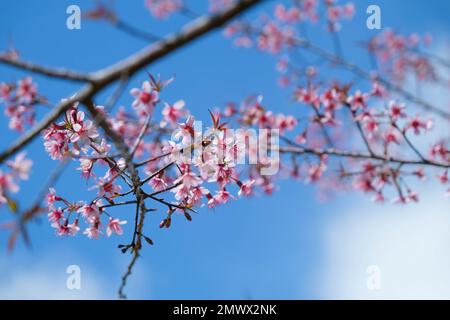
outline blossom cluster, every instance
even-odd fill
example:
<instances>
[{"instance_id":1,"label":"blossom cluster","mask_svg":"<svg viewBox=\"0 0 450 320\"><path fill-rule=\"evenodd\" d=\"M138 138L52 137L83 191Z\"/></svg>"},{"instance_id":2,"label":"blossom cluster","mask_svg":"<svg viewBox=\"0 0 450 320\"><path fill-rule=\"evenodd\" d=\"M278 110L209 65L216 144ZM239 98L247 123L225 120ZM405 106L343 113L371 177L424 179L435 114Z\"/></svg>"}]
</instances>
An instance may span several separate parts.
<instances>
[{"instance_id":1,"label":"blossom cluster","mask_svg":"<svg viewBox=\"0 0 450 320\"><path fill-rule=\"evenodd\" d=\"M369 51L375 55L383 72L388 73L391 77L397 81L404 81L408 73L411 72L416 76L418 80L437 81L438 75L431 58L422 52L422 47L428 47L432 42L432 38L428 34L422 37L415 33L405 36L395 32L392 30L388 29L371 39L368 45Z\"/></svg>"},{"instance_id":2,"label":"blossom cluster","mask_svg":"<svg viewBox=\"0 0 450 320\"><path fill-rule=\"evenodd\" d=\"M272 157L271 153L281 147L271 139L275 135L286 141L289 145L306 149L323 148L335 143L348 148L356 141L339 142L335 138L339 131L351 132L348 123L355 123L355 130L366 142L370 152L392 158L402 154L418 152L415 148L408 151L413 137L424 134L432 128L432 121L408 112L405 103L387 99L386 89L375 81L371 90L364 92L357 90L351 92L349 86L315 84L312 80L307 87L298 86L294 92L294 101L299 104L297 115L276 113L264 107L262 96L251 96L238 105L230 102L224 108L210 111L211 124L204 133L182 99L170 104L161 100L160 93L173 79L165 81L151 77L149 81L143 81L141 88L134 88L129 92L133 98L131 112L121 109L114 115L108 115L103 107L96 108L107 117L111 126L133 150L133 164L143 168L139 177L145 199L158 201L167 207L167 215L161 222L161 227L170 228L174 213L180 213L191 221L190 211L205 205L212 208L243 196L256 196L258 189L270 195L276 188L276 179L286 176L329 187L344 185L373 195L374 201L384 201L390 193L389 189L398 191L391 201L402 203L418 200L418 195L409 187L407 180L411 178L422 179L428 174L419 165L408 170L401 165L376 159L343 158L338 162L332 161L328 154L309 152ZM102 233L101 215L108 217L106 234L121 233L120 221L109 216L104 208L120 205L118 201L133 192L124 158L113 156L114 150L99 133L94 124L75 104L66 113L62 122L52 125L43 133L45 146L53 160L71 157L80 162L80 171L85 178L93 178L93 189L97 190L96 199L72 204L51 190L48 203L49 219L59 235L71 235L79 232L78 219L82 216L88 225L84 233L95 239ZM423 156L444 166L450 164L450 150L445 142L432 144L429 153ZM443 169L437 176L440 182L449 189L447 170ZM274 174L263 174L264 169L270 167L281 168ZM107 168L106 173L97 177L97 164ZM259 144L261 135L265 145L262 153ZM324 132L329 132L331 142L324 138ZM377 108L381 101L385 101L387 107Z\"/></svg>"},{"instance_id":3,"label":"blossom cluster","mask_svg":"<svg viewBox=\"0 0 450 320\"><path fill-rule=\"evenodd\" d=\"M77 169L89 185L88 191L96 191L91 200L71 202L51 188L47 196L48 220L59 236L72 236L78 234L83 223L83 234L95 240L102 235L123 234L122 225L127 223L110 215L110 208L135 205L138 213L153 210L161 206L166 209L159 227L170 228L175 213L182 215L189 221L196 208L204 206L213 208L239 198L273 193L277 188L277 179L289 178L317 185L319 190L353 189L370 195L374 201L389 201L403 203L419 201L419 195L409 186L412 179L435 178L450 195L448 171L450 164L449 140L440 139L419 147L416 141L433 129L433 120L417 112L395 96L378 76L368 77L367 86L355 86L350 82L322 79L323 74L316 65L297 65L290 55L300 41L304 41L299 26L306 21L315 22L323 19L333 37L340 28L340 22L353 16L355 8L352 3L341 4L335 0L299 0L290 5L276 4L272 17L264 15L254 25L241 21L228 25L224 32L240 46L255 46L260 50L278 56L277 69L281 73L280 84L292 90L292 107L281 112L271 110L264 105L262 96L251 96L238 103L228 103L223 107L209 111L210 125L205 131L184 100L164 101L163 92L173 79L164 80L151 76L129 92L129 108L122 106L113 114L109 108L99 105L94 106L97 116L89 117L78 102L71 105L60 118L42 131L44 148L52 160L72 160L79 164ZM404 37L388 30L371 40L370 47L392 78L398 80L405 79L407 71L412 70L420 80L436 80L434 65L419 52L419 43L427 44L431 39L414 36ZM35 115L34 105L43 101L32 78L27 77L14 84L0 83L0 99L5 105L11 128L21 131L27 123L33 123ZM18 191L17 181L27 179L32 162L23 153L7 163L10 172L0 171L0 204L12 203L11 194ZM187 10L183 0L146 0L146 5L154 17L165 18L175 12ZM100 6L89 13L90 17L115 20L115 14L109 8ZM232 4L232 0L210 0L211 12ZM98 127L104 119L115 135L103 135ZM117 137L127 147L128 153L118 146ZM136 220L134 235L138 233Z\"/></svg>"},{"instance_id":4,"label":"blossom cluster","mask_svg":"<svg viewBox=\"0 0 450 320\"><path fill-rule=\"evenodd\" d=\"M319 1L315 0L304 0L295 2L289 8L282 4L276 4L274 11L273 18L263 14L257 22L251 25L243 21L237 21L227 26L224 32L227 37L235 37L234 43L238 46L247 47L256 46L259 50L274 54L280 53L283 49L288 49L294 46L301 37L296 30L299 25L303 24L307 20L314 22L319 21L318 9L319 5ZM356 11L352 2L342 5L335 0L325 0L324 4L327 13L325 19L327 23L327 27L330 32L337 32L340 28L340 21L343 19L351 19Z\"/></svg>"},{"instance_id":5,"label":"blossom cluster","mask_svg":"<svg viewBox=\"0 0 450 320\"><path fill-rule=\"evenodd\" d=\"M10 205L11 209L15 210L14 206L14 202L10 196L13 193L17 193L19 190L18 182L21 180L28 180L31 168L33 163L32 160L26 158L26 154L24 152L17 155L13 161L7 161L6 165L9 169L7 173L0 170L0 206L6 203Z\"/></svg>"},{"instance_id":6,"label":"blossom cluster","mask_svg":"<svg viewBox=\"0 0 450 320\"><path fill-rule=\"evenodd\" d=\"M145 0L145 5L152 15L154 17L158 19L165 19L175 13L183 11L188 11L191 15L193 13L190 8L186 8L187 2L183 0ZM222 10L235 2L235 0L209 0L209 12L216 12Z\"/></svg>"},{"instance_id":7,"label":"blossom cluster","mask_svg":"<svg viewBox=\"0 0 450 320\"><path fill-rule=\"evenodd\" d=\"M178 11L182 9L183 7L183 1L181 0L145 0L145 4L146 6L150 11L153 16L157 18L166 18L173 13Z\"/></svg>"},{"instance_id":8,"label":"blossom cluster","mask_svg":"<svg viewBox=\"0 0 450 320\"><path fill-rule=\"evenodd\" d=\"M80 230L79 224L80 218L88 225L83 232L88 237L92 239L96 239L103 234L104 227L108 237L114 233L120 235L124 234L121 225L128 223L114 218L109 215L106 210L101 199L96 199L90 203L82 202L72 203L56 194L55 188L50 188L47 198L48 219L52 227L56 229L57 236L75 236ZM106 216L108 221L105 228L101 219Z\"/></svg>"}]
</instances>

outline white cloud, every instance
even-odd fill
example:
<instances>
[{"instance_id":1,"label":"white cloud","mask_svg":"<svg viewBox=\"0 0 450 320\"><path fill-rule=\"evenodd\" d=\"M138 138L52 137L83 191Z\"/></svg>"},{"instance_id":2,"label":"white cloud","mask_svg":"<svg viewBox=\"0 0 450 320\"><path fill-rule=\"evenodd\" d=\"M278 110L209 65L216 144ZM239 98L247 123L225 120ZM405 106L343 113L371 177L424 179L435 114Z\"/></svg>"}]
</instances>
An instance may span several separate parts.
<instances>
[{"instance_id":1,"label":"white cloud","mask_svg":"<svg viewBox=\"0 0 450 320\"><path fill-rule=\"evenodd\" d=\"M13 266L9 259L5 259L0 265L1 274L0 299L84 299L106 299L112 297L105 289L104 282L99 275L85 264L80 264L81 274L81 288L78 290L69 290L66 284L68 274L66 274L67 265L61 263L56 259L46 258L37 265L31 264L26 267L21 267Z\"/></svg>"},{"instance_id":2,"label":"white cloud","mask_svg":"<svg viewBox=\"0 0 450 320\"><path fill-rule=\"evenodd\" d=\"M319 273L322 293L324 297L342 299L350 298L361 299L410 299L423 298L450 299L450 199L442 196L446 189L433 180L429 184L415 187L421 197L421 203L404 206L398 205L381 205L372 203L367 199L357 201L336 213L334 218L324 227L323 242L323 267ZM423 98L435 105L448 109L450 103L447 87L431 85L423 88ZM419 148L427 151L429 143L446 133L443 128L447 128L447 123L436 117L434 130L422 140L417 140ZM378 266L381 273L381 290L368 290L367 283L369 266ZM438 40L430 51L439 56L448 57L448 43L444 40ZM448 72L444 72L445 78L448 78Z\"/></svg>"},{"instance_id":3,"label":"white cloud","mask_svg":"<svg viewBox=\"0 0 450 320\"><path fill-rule=\"evenodd\" d=\"M366 202L353 204L337 214L324 228L323 247L324 253L322 269L319 273L322 295L327 298L345 299L349 298L360 299L434 299L450 298L450 200L442 196L442 190L432 191L422 194L422 203L404 206L371 204ZM381 285L380 290L368 290L367 283L369 266L379 266Z\"/></svg>"}]
</instances>

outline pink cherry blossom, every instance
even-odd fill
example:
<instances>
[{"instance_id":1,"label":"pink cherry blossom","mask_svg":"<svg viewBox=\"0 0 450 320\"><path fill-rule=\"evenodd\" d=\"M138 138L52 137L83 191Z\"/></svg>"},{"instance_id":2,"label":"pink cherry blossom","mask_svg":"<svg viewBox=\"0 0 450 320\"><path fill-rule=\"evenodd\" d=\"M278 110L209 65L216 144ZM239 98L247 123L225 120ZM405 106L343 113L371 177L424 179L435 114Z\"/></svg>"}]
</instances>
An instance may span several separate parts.
<instances>
[{"instance_id":1,"label":"pink cherry blossom","mask_svg":"<svg viewBox=\"0 0 450 320\"><path fill-rule=\"evenodd\" d=\"M182 109L185 107L185 103L183 100L179 100L172 105L165 103L165 107L162 111L162 115L163 115L165 120L170 123L174 123L178 122L180 118L186 115L186 111Z\"/></svg>"},{"instance_id":2,"label":"pink cherry blossom","mask_svg":"<svg viewBox=\"0 0 450 320\"><path fill-rule=\"evenodd\" d=\"M99 200L95 202L90 204L84 204L80 209L79 207L78 211L89 223L93 223L99 219L100 217L100 211L99 206L101 206L101 200Z\"/></svg>"},{"instance_id":3,"label":"pink cherry blossom","mask_svg":"<svg viewBox=\"0 0 450 320\"><path fill-rule=\"evenodd\" d=\"M146 3L146 6L150 11L154 17L159 18L166 18L171 14L175 12L180 10L183 6L183 4L182 0L146 0L145 5Z\"/></svg>"},{"instance_id":4,"label":"pink cherry blossom","mask_svg":"<svg viewBox=\"0 0 450 320\"><path fill-rule=\"evenodd\" d=\"M103 233L99 230L99 226L97 224L88 228L87 227L83 233L84 234L86 234L88 238L93 239L98 239L98 237Z\"/></svg>"},{"instance_id":5,"label":"pink cherry blossom","mask_svg":"<svg viewBox=\"0 0 450 320\"><path fill-rule=\"evenodd\" d=\"M18 81L17 89L16 93L19 103L24 103L28 104L34 101L34 100L37 96L37 88L36 84L34 84L31 77L27 77L23 79Z\"/></svg>"},{"instance_id":6,"label":"pink cherry blossom","mask_svg":"<svg viewBox=\"0 0 450 320\"><path fill-rule=\"evenodd\" d=\"M389 104L389 111L388 113L394 123L396 121L400 118L404 118L406 117L406 113L404 112L405 106L404 102L399 104L394 101L390 101Z\"/></svg>"},{"instance_id":7,"label":"pink cherry blossom","mask_svg":"<svg viewBox=\"0 0 450 320\"><path fill-rule=\"evenodd\" d=\"M416 118L411 118L404 128L405 132L406 132L411 129L413 130L414 134L419 135L421 132L421 130L426 131L432 128L433 122L430 120L423 120L418 116L414 117Z\"/></svg>"},{"instance_id":8,"label":"pink cherry blossom","mask_svg":"<svg viewBox=\"0 0 450 320\"><path fill-rule=\"evenodd\" d=\"M32 160L28 159L25 158L27 153L23 152L21 153L20 153L16 156L14 161L8 161L7 164L12 170L12 175L16 176L22 180L27 180L29 177L30 170L32 166L33 162Z\"/></svg>"},{"instance_id":9,"label":"pink cherry blossom","mask_svg":"<svg viewBox=\"0 0 450 320\"><path fill-rule=\"evenodd\" d=\"M347 98L347 102L351 107L354 111L355 110L367 107L366 106L366 104L368 97L368 95L367 94L363 94L360 90L358 90L353 94L355 95L350 96Z\"/></svg>"},{"instance_id":10,"label":"pink cherry blossom","mask_svg":"<svg viewBox=\"0 0 450 320\"><path fill-rule=\"evenodd\" d=\"M142 85L142 90L135 88L131 89L130 93L135 99L132 104L132 107L136 109L142 109L148 113L151 113L156 103L159 99L159 95L157 91L152 87L149 81L144 81Z\"/></svg>"},{"instance_id":11,"label":"pink cherry blossom","mask_svg":"<svg viewBox=\"0 0 450 320\"><path fill-rule=\"evenodd\" d=\"M116 233L118 235L122 235L123 233L123 231L121 225L125 224L128 222L126 221L121 221L118 219L116 219L110 218L109 222L107 226L106 233L109 238L112 234L112 233Z\"/></svg>"},{"instance_id":12,"label":"pink cherry blossom","mask_svg":"<svg viewBox=\"0 0 450 320\"><path fill-rule=\"evenodd\" d=\"M48 218L51 223L59 222L64 216L64 214L60 206L58 209L54 209L49 212L48 214Z\"/></svg>"}]
</instances>

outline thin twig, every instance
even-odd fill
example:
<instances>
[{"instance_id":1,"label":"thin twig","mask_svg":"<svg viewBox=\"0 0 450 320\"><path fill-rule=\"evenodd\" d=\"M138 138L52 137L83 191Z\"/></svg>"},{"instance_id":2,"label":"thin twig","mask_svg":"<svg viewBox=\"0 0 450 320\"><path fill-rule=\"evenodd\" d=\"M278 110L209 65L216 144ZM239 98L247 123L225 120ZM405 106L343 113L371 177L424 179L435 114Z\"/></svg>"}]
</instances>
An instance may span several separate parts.
<instances>
[{"instance_id":1,"label":"thin twig","mask_svg":"<svg viewBox=\"0 0 450 320\"><path fill-rule=\"evenodd\" d=\"M58 78L72 81L85 82L92 82L90 75L77 72L61 68L54 68L46 67L26 61L16 59L12 59L4 55L0 55L0 63L24 70L36 73L46 76L54 78Z\"/></svg>"}]
</instances>

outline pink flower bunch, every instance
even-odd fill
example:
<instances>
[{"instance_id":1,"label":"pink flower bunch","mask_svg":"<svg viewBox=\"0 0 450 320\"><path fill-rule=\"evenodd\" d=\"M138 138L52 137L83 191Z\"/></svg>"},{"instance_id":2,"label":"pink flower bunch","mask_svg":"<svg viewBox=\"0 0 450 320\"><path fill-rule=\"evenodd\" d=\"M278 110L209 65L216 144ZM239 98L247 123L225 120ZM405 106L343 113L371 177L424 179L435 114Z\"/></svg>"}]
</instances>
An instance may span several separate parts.
<instances>
[{"instance_id":1,"label":"pink flower bunch","mask_svg":"<svg viewBox=\"0 0 450 320\"><path fill-rule=\"evenodd\" d=\"M339 5L337 0L325 0L327 10L328 30L331 32L336 32L341 29L340 20L345 19L352 19L355 13L355 9L354 4L350 2L344 5Z\"/></svg>"},{"instance_id":2,"label":"pink flower bunch","mask_svg":"<svg viewBox=\"0 0 450 320\"><path fill-rule=\"evenodd\" d=\"M65 114L64 121L57 124L53 124L43 131L44 145L46 150L52 159L62 159L69 155L78 155L82 153L86 154L90 147L95 147L95 143L97 142L99 135L96 128L91 120L86 120L84 111L78 111L78 104L74 104ZM102 111L100 107L98 111Z\"/></svg>"},{"instance_id":3,"label":"pink flower bunch","mask_svg":"<svg viewBox=\"0 0 450 320\"><path fill-rule=\"evenodd\" d=\"M33 163L32 160L26 158L26 153L22 152L17 155L13 161L7 161L6 165L10 171L4 172L0 169L0 205L7 203L11 200L9 195L12 193L16 193L19 191L18 180L28 180L31 167Z\"/></svg>"},{"instance_id":4,"label":"pink flower bunch","mask_svg":"<svg viewBox=\"0 0 450 320\"><path fill-rule=\"evenodd\" d=\"M175 12L180 11L183 7L183 1L181 0L146 0L145 3L146 6L154 17L162 19L166 18Z\"/></svg>"},{"instance_id":5,"label":"pink flower bunch","mask_svg":"<svg viewBox=\"0 0 450 320\"><path fill-rule=\"evenodd\" d=\"M266 51L273 54L279 53L280 51L286 47L288 48L292 43L294 35L294 31L291 27L287 26L279 26L276 22L270 21L265 23L261 33L257 39L257 44L258 48L262 51Z\"/></svg>"},{"instance_id":6,"label":"pink flower bunch","mask_svg":"<svg viewBox=\"0 0 450 320\"><path fill-rule=\"evenodd\" d=\"M431 128L430 122L419 115L411 116L403 102L387 99L386 89L375 80L370 91L352 90L350 85L326 84L317 79L315 69L306 80L307 86L298 85L294 90L294 108L292 114L276 113L264 107L262 96L250 96L239 104L228 103L223 110L210 111L211 123L206 129L198 123L182 99L172 103L161 100L161 90L173 80L162 81L151 76L149 81L144 81L140 89L131 89L133 112L127 112L123 107L113 116L106 114L102 107L98 107L114 130L118 133L133 152L133 163L136 167L144 199L154 200L168 207L167 215L161 222L160 227L169 228L174 214L181 214L191 221L190 211L200 206L215 207L243 197L258 195L258 190L271 195L276 189L276 179L288 177L316 184L320 189L341 188L343 184L356 190L373 195L375 201L384 201L393 189L398 191L394 201L400 203L418 200L418 196L409 188L407 180L412 176L421 179L426 175L422 169L408 170L391 163L375 160L344 158L338 161L326 154L305 152L296 155L271 157L274 150L282 150L278 139L290 146L304 150L333 147L341 132L353 132L349 128L354 127L355 139L362 135L374 154L396 155L411 144L410 135L422 134ZM124 159L118 156L111 156L113 149L99 134L93 125L75 105L67 111L63 121L48 128L44 133L45 147L54 160L68 156L77 157L82 175L93 180L90 190L96 189L97 194L95 200L71 203L51 191L48 198L49 219L59 235L75 235L79 230L79 220L86 223L85 234L93 239L102 234L122 233L121 226L124 222L109 216L105 209L119 204L118 199L133 193L132 182ZM429 158L445 164L450 160L446 142L433 144ZM439 175L439 181L447 186L448 180L447 173ZM340 146L350 146L354 139L341 139ZM106 173L99 174L96 163L107 166ZM289 62L281 62L280 70L289 69ZM263 174L269 168L276 168L273 174ZM157 113L159 102L163 106Z\"/></svg>"},{"instance_id":7,"label":"pink flower bunch","mask_svg":"<svg viewBox=\"0 0 450 320\"><path fill-rule=\"evenodd\" d=\"M421 38L418 34L412 34L404 36L391 30L387 30L372 38L369 44L369 50L374 53L380 62L379 65L382 66L382 70L398 81L402 81L406 79L408 73L411 72L420 80L437 81L437 73L433 64L430 58L422 53L422 47L427 45L431 42L430 38L427 34Z\"/></svg>"},{"instance_id":8,"label":"pink flower bunch","mask_svg":"<svg viewBox=\"0 0 450 320\"><path fill-rule=\"evenodd\" d=\"M50 188L47 197L48 218L51 226L56 229L57 236L75 236L80 230L79 224L81 218L87 225L83 233L92 239L97 239L103 232L104 227L101 219L106 216L107 221L106 226L106 235L109 237L114 233L118 235L123 235L122 225L128 222L113 218L106 212L101 199L97 199L90 203L82 202L72 203L65 199L57 195L55 189Z\"/></svg>"},{"instance_id":9,"label":"pink flower bunch","mask_svg":"<svg viewBox=\"0 0 450 320\"><path fill-rule=\"evenodd\" d=\"M130 92L135 99L132 104L132 107L142 112L143 115L147 114L151 114L155 105L159 100L159 95L157 90L153 87L149 81L144 81L142 85L142 89L133 88Z\"/></svg>"},{"instance_id":10,"label":"pink flower bunch","mask_svg":"<svg viewBox=\"0 0 450 320\"><path fill-rule=\"evenodd\" d=\"M37 90L37 85L33 82L31 77L27 77L18 81L17 85L4 83L0 83L0 101L6 106L5 115L9 117L9 128L21 132L24 130L25 126L34 124L35 118L35 113L34 106L39 102L39 98Z\"/></svg>"},{"instance_id":11,"label":"pink flower bunch","mask_svg":"<svg viewBox=\"0 0 450 320\"><path fill-rule=\"evenodd\" d=\"M292 7L288 9L282 4L278 4L275 8L274 16L280 21L288 23L294 23L298 22L301 18L301 12L298 7Z\"/></svg>"}]
</instances>

